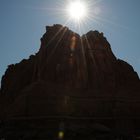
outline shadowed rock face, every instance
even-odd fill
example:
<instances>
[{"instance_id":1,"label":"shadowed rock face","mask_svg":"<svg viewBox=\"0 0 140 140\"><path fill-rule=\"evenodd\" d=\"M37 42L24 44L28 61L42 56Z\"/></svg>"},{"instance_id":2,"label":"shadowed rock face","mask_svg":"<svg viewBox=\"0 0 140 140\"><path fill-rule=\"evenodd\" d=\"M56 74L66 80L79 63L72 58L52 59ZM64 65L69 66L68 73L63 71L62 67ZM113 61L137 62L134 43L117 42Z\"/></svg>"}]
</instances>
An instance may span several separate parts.
<instances>
[{"instance_id":1,"label":"shadowed rock face","mask_svg":"<svg viewBox=\"0 0 140 140\"><path fill-rule=\"evenodd\" d=\"M55 83L53 84L58 84L64 88L86 88L95 89L106 88L113 89L117 87L123 87L127 86L131 84L135 84L139 82L139 79L137 74L130 65L125 62L121 60L117 60L111 50L110 45L106 39L103 35L104 34L97 31L91 31L81 37L67 28L60 25L56 25L52 26L46 26L46 32L41 39L41 46L39 52L35 55L30 56L29 60L23 60L19 63L14 65L10 65L6 71L2 79L1 87L2 93L7 94L11 94L11 96L17 93L34 82L41 80L41 81Z\"/></svg>"},{"instance_id":2,"label":"shadowed rock face","mask_svg":"<svg viewBox=\"0 0 140 140\"><path fill-rule=\"evenodd\" d=\"M140 104L137 102L140 101L140 81L137 73L133 70L132 66L122 60L117 59L114 55L112 51L109 43L106 39L103 34L96 31L89 31L86 35L80 36L67 28L60 25L46 26L46 32L41 39L41 46L39 51L36 55L31 55L29 59L20 61L21 63L9 65L1 81L1 115L0 113L1 118L22 117L24 116L28 117L30 116L34 117L39 116L66 116L100 118L103 120L107 117L140 117L139 108L140 110ZM125 123L119 126L119 119L112 123L106 123L110 128L115 127L121 130L134 129L130 122L130 126L126 128Z\"/></svg>"}]
</instances>

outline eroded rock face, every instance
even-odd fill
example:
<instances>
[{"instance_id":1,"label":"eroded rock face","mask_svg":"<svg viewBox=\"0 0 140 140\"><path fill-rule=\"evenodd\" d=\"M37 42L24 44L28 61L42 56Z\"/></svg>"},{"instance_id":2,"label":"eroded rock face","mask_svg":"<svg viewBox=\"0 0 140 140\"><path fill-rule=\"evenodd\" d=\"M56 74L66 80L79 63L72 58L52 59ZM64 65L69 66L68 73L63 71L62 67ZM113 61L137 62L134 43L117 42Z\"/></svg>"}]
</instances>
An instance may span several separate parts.
<instances>
[{"instance_id":1,"label":"eroded rock face","mask_svg":"<svg viewBox=\"0 0 140 140\"><path fill-rule=\"evenodd\" d=\"M102 33L95 31L91 31L81 37L66 27L57 24L55 25L46 27L46 32L41 39L41 46L39 52L35 55L31 55L29 59L23 60L19 63L10 65L2 78L1 85L1 117L6 118L21 116L37 116L60 115L66 115L103 118L116 116L121 117L136 117L134 116L140 117L140 113L138 111L140 108L140 103L135 103L136 99L140 102L140 81L137 74L130 65L122 60L117 59L114 55L112 51L109 43ZM114 127L112 123L109 127ZM137 107L137 111L133 109ZM117 126L119 130L121 128ZM132 125L130 125L131 130Z\"/></svg>"},{"instance_id":2,"label":"eroded rock face","mask_svg":"<svg viewBox=\"0 0 140 140\"><path fill-rule=\"evenodd\" d=\"M1 90L3 95L4 94L17 95L19 91L20 91L34 82L40 80L47 82L57 83L65 88L84 88L82 87L89 88L108 88L113 89L120 86L126 86L130 84L138 84L139 80L137 73L133 70L132 66L121 60L117 60L111 50L110 45L106 39L103 35L104 34L97 31L91 31L81 37L67 28L60 25L55 25L46 27L46 32L41 39L41 46L39 52L35 55L30 56L29 60L23 60L19 63L14 65L10 65L6 71L2 79L1 86L2 84Z\"/></svg>"}]
</instances>

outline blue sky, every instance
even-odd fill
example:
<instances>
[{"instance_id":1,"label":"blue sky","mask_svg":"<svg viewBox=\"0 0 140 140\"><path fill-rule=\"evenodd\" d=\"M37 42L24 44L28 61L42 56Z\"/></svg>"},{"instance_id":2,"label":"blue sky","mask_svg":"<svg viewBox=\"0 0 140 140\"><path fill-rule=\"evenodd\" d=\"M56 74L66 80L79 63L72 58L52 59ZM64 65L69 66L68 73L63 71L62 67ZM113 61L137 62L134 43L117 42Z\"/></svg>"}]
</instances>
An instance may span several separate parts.
<instances>
[{"instance_id":1,"label":"blue sky","mask_svg":"<svg viewBox=\"0 0 140 140\"><path fill-rule=\"evenodd\" d=\"M60 24L64 24L69 16L64 13L61 10L66 7L68 0L7 0L0 0L0 78L4 73L7 67L7 65L16 63L20 62L24 58L28 58L31 54L35 54L39 50L40 44L40 37L44 34L46 25L52 25L57 23ZM96 16L97 20L93 18L84 22L88 23L82 29L82 33L86 33L90 30L98 30L104 33L111 45L113 51L117 58L123 59L133 66L136 72L140 75L140 13L140 0L91 0L89 1L97 4L90 4L91 14L93 9L99 8L100 12ZM76 27L75 23L71 24L68 24L69 28L76 32L80 31Z\"/></svg>"}]
</instances>

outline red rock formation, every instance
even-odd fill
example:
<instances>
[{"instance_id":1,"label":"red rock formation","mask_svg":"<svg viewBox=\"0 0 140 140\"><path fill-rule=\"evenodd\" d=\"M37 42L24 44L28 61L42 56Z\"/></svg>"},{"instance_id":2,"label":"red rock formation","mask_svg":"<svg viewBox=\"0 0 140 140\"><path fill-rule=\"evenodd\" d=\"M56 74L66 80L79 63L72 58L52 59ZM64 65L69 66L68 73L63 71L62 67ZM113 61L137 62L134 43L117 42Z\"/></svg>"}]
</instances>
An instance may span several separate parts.
<instances>
[{"instance_id":1,"label":"red rock formation","mask_svg":"<svg viewBox=\"0 0 140 140\"><path fill-rule=\"evenodd\" d=\"M4 120L6 119L26 117L24 118L34 117L46 117L53 116L65 119L71 117L82 119L86 118L86 125L81 123L76 126L80 127L84 126L84 131L90 131L87 129L89 118L94 120L90 125L97 123L103 124L112 130L117 131L117 130L129 133L132 135L136 134L140 123L140 115L139 111L140 107L140 81L137 74L129 64L115 57L108 42L102 33L95 31L91 31L81 37L67 28L60 25L46 26L46 32L41 39L41 46L39 52L35 55L30 56L30 58L26 60L22 60L20 63L8 66L8 68L2 78L0 95L1 103L1 110L0 117ZM69 125L75 125L75 123L69 120Z\"/></svg>"}]
</instances>

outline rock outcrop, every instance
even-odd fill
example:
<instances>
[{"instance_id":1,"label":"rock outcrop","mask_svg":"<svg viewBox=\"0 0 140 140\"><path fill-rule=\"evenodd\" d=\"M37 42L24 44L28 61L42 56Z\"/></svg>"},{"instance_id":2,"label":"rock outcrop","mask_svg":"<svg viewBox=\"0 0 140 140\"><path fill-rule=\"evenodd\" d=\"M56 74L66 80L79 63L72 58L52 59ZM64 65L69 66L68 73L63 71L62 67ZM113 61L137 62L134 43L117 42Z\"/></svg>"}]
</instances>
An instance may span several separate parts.
<instances>
[{"instance_id":1,"label":"rock outcrop","mask_svg":"<svg viewBox=\"0 0 140 140\"><path fill-rule=\"evenodd\" d=\"M1 120L8 120L12 118L31 117L46 117L50 116L61 117L68 117L87 118L94 119L94 124L97 122L106 126L112 130L117 130L129 133L133 135L136 134L140 123L140 81L136 72L134 71L132 66L122 60L116 58L112 51L109 43L102 33L95 31L89 31L86 35L80 36L67 28L57 24L55 26L46 26L46 32L41 39L41 46L38 53L30 56L27 60L23 59L20 63L9 65L3 77L2 77L0 94L1 106L0 116ZM87 125L80 124L79 127L85 126L85 130L88 130ZM70 122L69 125L75 124L74 122Z\"/></svg>"}]
</instances>

